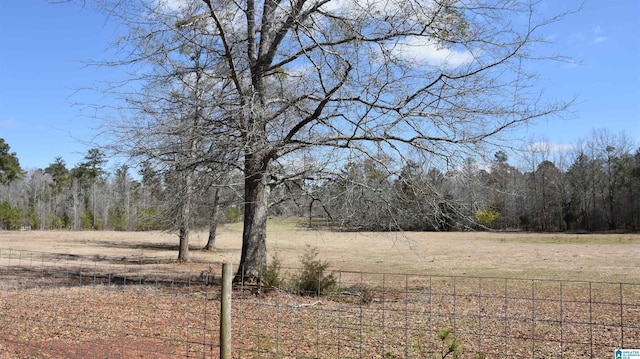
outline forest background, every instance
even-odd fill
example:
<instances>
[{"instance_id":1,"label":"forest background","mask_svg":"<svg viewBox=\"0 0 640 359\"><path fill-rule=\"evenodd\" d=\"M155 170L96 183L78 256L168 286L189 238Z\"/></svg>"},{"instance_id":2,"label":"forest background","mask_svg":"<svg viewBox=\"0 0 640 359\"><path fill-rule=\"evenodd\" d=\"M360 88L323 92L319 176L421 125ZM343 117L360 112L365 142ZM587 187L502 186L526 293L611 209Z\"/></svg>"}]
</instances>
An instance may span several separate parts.
<instances>
[{"instance_id":1,"label":"forest background","mask_svg":"<svg viewBox=\"0 0 640 359\"><path fill-rule=\"evenodd\" d=\"M462 167L443 169L418 161L406 164L398 170L393 158L386 156L351 160L331 178L300 178L280 182L272 187L272 203L269 209L269 216L299 217L304 225L338 228L342 230L393 231L511 230L588 232L601 231L631 232L640 230L640 149L624 133L613 134L603 128L574 146L574 150L558 152L533 143L514 166L504 151L495 152L492 163L478 162L469 158ZM145 162L136 173L126 164L107 170L104 152L97 148L88 151L83 161L71 167L59 156L47 168L21 169L17 154L0 138L0 229L67 230L115 230L120 231L175 230L176 204L180 195L171 173L160 173ZM224 185L211 181L210 170L197 171L191 221L193 228L215 228L216 224L241 221L243 213L241 172L231 173Z\"/></svg>"}]
</instances>

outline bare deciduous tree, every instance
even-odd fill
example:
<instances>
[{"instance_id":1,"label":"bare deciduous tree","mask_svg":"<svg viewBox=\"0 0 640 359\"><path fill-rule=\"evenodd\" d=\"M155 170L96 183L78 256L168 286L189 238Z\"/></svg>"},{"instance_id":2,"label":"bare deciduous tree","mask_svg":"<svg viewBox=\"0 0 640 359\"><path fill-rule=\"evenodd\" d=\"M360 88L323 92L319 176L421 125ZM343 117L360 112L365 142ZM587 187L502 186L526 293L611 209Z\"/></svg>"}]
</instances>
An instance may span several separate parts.
<instances>
[{"instance_id":1,"label":"bare deciduous tree","mask_svg":"<svg viewBox=\"0 0 640 359\"><path fill-rule=\"evenodd\" d=\"M168 121L183 118L183 111L201 109L202 126L198 126L199 147L224 149L224 155L214 156L205 150L195 152L227 167L238 167L244 172L244 222L242 252L237 280L257 277L266 264L266 222L271 186L280 180L272 168L281 159L295 160L296 151L313 149L320 156L335 156L339 161L341 150L368 156L382 152L400 159L410 147L452 162L483 151L483 146L499 140L502 133L535 119L561 112L568 104L545 102L534 86L534 75L527 72L527 61L536 59L535 46L545 43L538 38L539 29L561 18L541 19L536 12L538 2L511 0L404 0L360 1L351 0L231 1L224 0L144 1L102 1L104 8L124 22L129 30L118 42L124 58L112 63L136 67L129 82L113 91L128 102L136 114L147 111L140 101L170 109L171 93L167 91L178 83L190 87L200 75L207 85L194 99L198 104L184 100L176 101L181 109L162 117ZM144 122L136 122L140 136L150 129ZM141 140L135 146L149 146Z\"/></svg>"}]
</instances>

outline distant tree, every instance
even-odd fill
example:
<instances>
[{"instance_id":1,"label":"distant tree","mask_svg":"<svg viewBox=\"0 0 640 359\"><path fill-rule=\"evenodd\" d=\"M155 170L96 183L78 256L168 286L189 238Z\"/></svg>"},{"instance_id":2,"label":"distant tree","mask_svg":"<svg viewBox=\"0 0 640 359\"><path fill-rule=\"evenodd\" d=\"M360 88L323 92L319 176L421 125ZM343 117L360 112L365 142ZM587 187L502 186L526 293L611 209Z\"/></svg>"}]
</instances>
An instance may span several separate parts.
<instances>
[{"instance_id":1,"label":"distant tree","mask_svg":"<svg viewBox=\"0 0 640 359\"><path fill-rule=\"evenodd\" d=\"M430 201L429 198L432 192L423 169L417 161L408 161L403 167L393 185L397 213L396 217L402 229L408 230L431 229L429 225L429 214L428 209Z\"/></svg>"},{"instance_id":2,"label":"distant tree","mask_svg":"<svg viewBox=\"0 0 640 359\"><path fill-rule=\"evenodd\" d=\"M636 231L640 223L638 216L640 211L640 173L640 149L637 149L635 155L630 152L621 153L619 158L614 161L615 171L618 174L617 179L612 186L617 206L614 210L616 215L615 219L619 230L623 230Z\"/></svg>"},{"instance_id":3,"label":"distant tree","mask_svg":"<svg viewBox=\"0 0 640 359\"><path fill-rule=\"evenodd\" d=\"M503 164L507 162L508 160L508 156L504 151L500 150L494 154L494 160L496 163Z\"/></svg>"},{"instance_id":4,"label":"distant tree","mask_svg":"<svg viewBox=\"0 0 640 359\"><path fill-rule=\"evenodd\" d=\"M483 208L488 206L486 199L483 195L486 191L486 186L483 181L478 163L473 158L467 158L459 169L453 172L453 176L452 181L454 182L455 190L459 199L463 212L467 218L473 218L477 209Z\"/></svg>"},{"instance_id":5,"label":"distant tree","mask_svg":"<svg viewBox=\"0 0 640 359\"><path fill-rule=\"evenodd\" d=\"M110 208L110 224L117 230L128 230L132 229L132 225L135 217L133 202L133 198L134 194L133 189L135 182L129 174L129 166L124 164L115 169L112 186L113 188L112 205Z\"/></svg>"},{"instance_id":6,"label":"distant tree","mask_svg":"<svg viewBox=\"0 0 640 359\"><path fill-rule=\"evenodd\" d=\"M3 138L0 138L0 184L5 184L20 178L24 175L24 171L21 169L17 155L15 152L10 152L10 147Z\"/></svg>"},{"instance_id":7,"label":"distant tree","mask_svg":"<svg viewBox=\"0 0 640 359\"><path fill-rule=\"evenodd\" d=\"M564 229L562 226L561 194L561 176L560 172L553 162L546 160L539 164L536 170L529 174L529 184L534 195L531 202L534 215L537 220L538 230L547 231L555 231Z\"/></svg>"},{"instance_id":8,"label":"distant tree","mask_svg":"<svg viewBox=\"0 0 640 359\"><path fill-rule=\"evenodd\" d=\"M525 177L526 183L524 188L525 196L525 210L521 215L528 220L527 226L531 225L532 229L543 231L556 231L565 229L565 220L563 217L563 202L568 195L563 194L564 188L563 181L566 180L552 158L554 153L548 142L542 141L529 143L525 152L525 161L527 169L525 172Z\"/></svg>"},{"instance_id":9,"label":"distant tree","mask_svg":"<svg viewBox=\"0 0 640 359\"><path fill-rule=\"evenodd\" d=\"M619 202L623 199L619 196L619 190L627 178L628 173L625 173L625 168L623 160L624 155L630 151L632 147L632 141L625 133L614 134L604 128L599 130L594 130L591 140L595 149L597 158L601 161L604 174L604 186L601 190L600 195L605 206L605 219L607 224L608 230L613 230L617 229L619 220L618 215L620 208Z\"/></svg>"},{"instance_id":10,"label":"distant tree","mask_svg":"<svg viewBox=\"0 0 640 359\"><path fill-rule=\"evenodd\" d=\"M567 180L572 191L571 199L576 212L574 216L578 228L589 231L598 229L597 220L597 207L596 194L597 188L601 185L600 180L602 172L601 167L596 160L592 159L584 149L579 149L572 164L570 166L567 172Z\"/></svg>"},{"instance_id":11,"label":"distant tree","mask_svg":"<svg viewBox=\"0 0 640 359\"><path fill-rule=\"evenodd\" d=\"M68 193L71 181L70 172L68 168L67 170L66 163L59 155L51 164L44 169L44 172L51 177L50 187L53 213L51 215L48 227L57 229L62 227L63 215L66 215L65 198Z\"/></svg>"},{"instance_id":12,"label":"distant tree","mask_svg":"<svg viewBox=\"0 0 640 359\"><path fill-rule=\"evenodd\" d=\"M141 178L141 196L139 204L137 224L137 230L143 230L160 229L164 228L163 222L166 220L162 215L163 185L161 175L150 161L143 161L138 172Z\"/></svg>"},{"instance_id":13,"label":"distant tree","mask_svg":"<svg viewBox=\"0 0 640 359\"><path fill-rule=\"evenodd\" d=\"M69 171L66 167L66 163L59 155L49 166L45 168L44 172L50 175L53 181L53 184L57 190L61 189L68 183L69 177Z\"/></svg>"},{"instance_id":14,"label":"distant tree","mask_svg":"<svg viewBox=\"0 0 640 359\"><path fill-rule=\"evenodd\" d=\"M91 228L96 228L96 182L103 177L106 173L102 166L106 163L106 155L100 148L93 148L88 150L84 158L85 161L80 163L69 172L72 178L74 210L74 222L77 228L79 222L79 213L80 207L79 197L83 198L82 205L86 211L91 210L90 214L82 215L90 218Z\"/></svg>"},{"instance_id":15,"label":"distant tree","mask_svg":"<svg viewBox=\"0 0 640 359\"><path fill-rule=\"evenodd\" d=\"M631 230L636 231L640 230L640 147L638 147L630 160L629 167L630 174L629 179L629 196L625 197L628 202L627 208L629 209L628 218L629 218L628 223Z\"/></svg>"},{"instance_id":16,"label":"distant tree","mask_svg":"<svg viewBox=\"0 0 640 359\"><path fill-rule=\"evenodd\" d=\"M508 155L503 151L497 151L494 155L494 159L490 166L487 181L487 203L489 207L494 209L500 213L500 217L495 221L494 226L500 228L517 228L520 224L519 217L524 211L525 186L522 173L515 167L508 163Z\"/></svg>"},{"instance_id":17,"label":"distant tree","mask_svg":"<svg viewBox=\"0 0 640 359\"><path fill-rule=\"evenodd\" d=\"M391 177L387 167L389 159L384 156L376 158L365 157L359 160L353 159L334 177L329 185L330 190L325 194L324 202L332 218L343 228L354 230L392 230L397 228L392 217L393 198Z\"/></svg>"},{"instance_id":18,"label":"distant tree","mask_svg":"<svg viewBox=\"0 0 640 359\"><path fill-rule=\"evenodd\" d=\"M393 215L400 229L407 230L431 230L444 231L456 228L459 224L459 219L463 217L459 210L458 198L454 198L450 193L451 183L447 175L437 168L428 168L413 160L408 162L402 167L393 187Z\"/></svg>"}]
</instances>

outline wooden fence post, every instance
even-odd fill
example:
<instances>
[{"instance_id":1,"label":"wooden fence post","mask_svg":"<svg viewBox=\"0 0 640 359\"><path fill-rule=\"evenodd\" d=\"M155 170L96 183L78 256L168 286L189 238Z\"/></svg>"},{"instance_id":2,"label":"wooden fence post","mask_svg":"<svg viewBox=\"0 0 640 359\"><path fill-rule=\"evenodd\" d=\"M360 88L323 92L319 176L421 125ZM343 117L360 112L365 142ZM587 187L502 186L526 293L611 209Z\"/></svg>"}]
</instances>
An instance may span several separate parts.
<instances>
[{"instance_id":1,"label":"wooden fence post","mask_svg":"<svg viewBox=\"0 0 640 359\"><path fill-rule=\"evenodd\" d=\"M232 284L232 265L229 263L223 263L222 270L221 302L220 329L220 359L231 359L231 306Z\"/></svg>"}]
</instances>

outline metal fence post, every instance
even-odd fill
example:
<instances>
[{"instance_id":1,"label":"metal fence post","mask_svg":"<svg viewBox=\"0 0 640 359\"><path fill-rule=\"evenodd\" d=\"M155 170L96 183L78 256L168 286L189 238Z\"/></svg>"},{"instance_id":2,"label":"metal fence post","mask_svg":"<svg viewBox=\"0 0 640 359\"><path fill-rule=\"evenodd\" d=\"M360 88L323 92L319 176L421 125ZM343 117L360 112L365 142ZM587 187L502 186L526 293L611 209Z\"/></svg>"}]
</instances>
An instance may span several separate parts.
<instances>
[{"instance_id":1,"label":"metal fence post","mask_svg":"<svg viewBox=\"0 0 640 359\"><path fill-rule=\"evenodd\" d=\"M229 263L223 263L222 270L221 302L220 329L220 359L231 359L231 306L232 284L232 265Z\"/></svg>"}]
</instances>

